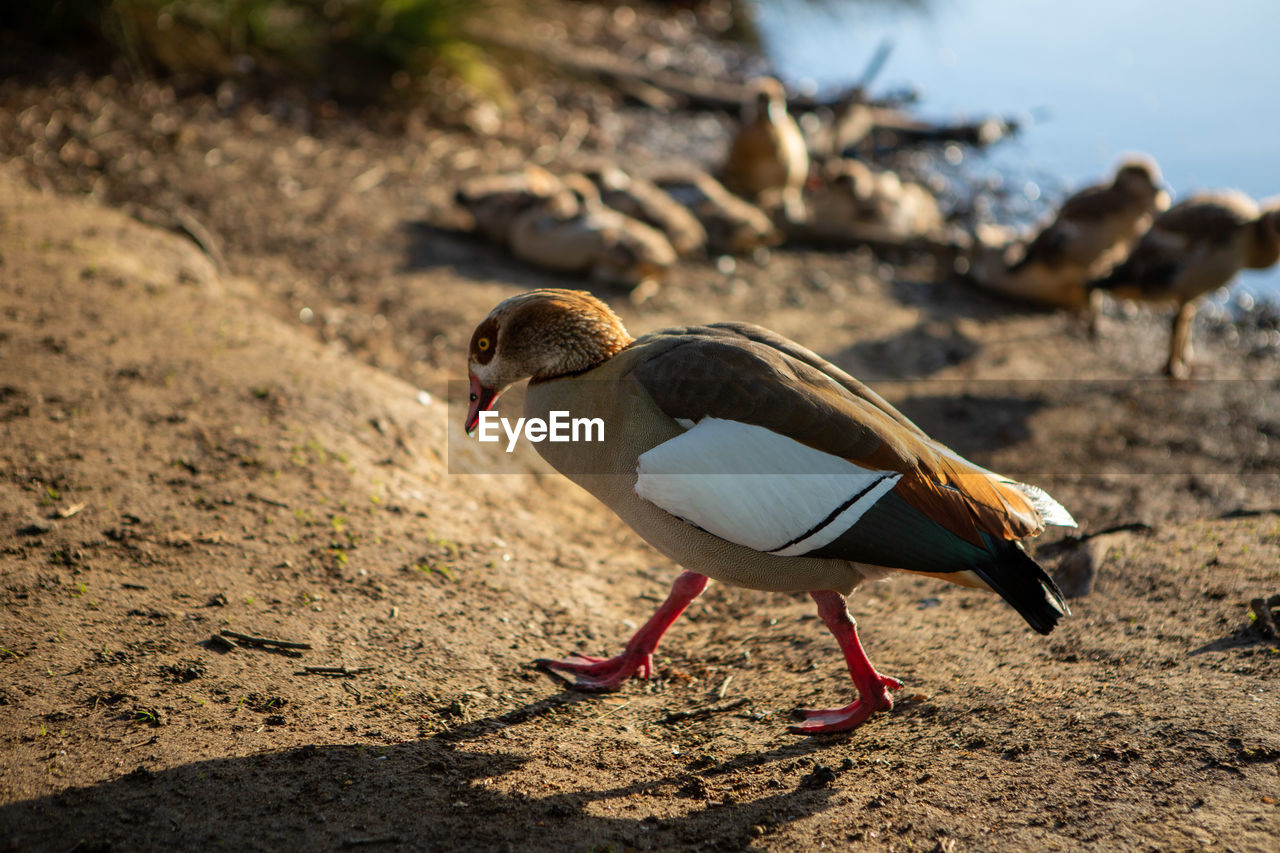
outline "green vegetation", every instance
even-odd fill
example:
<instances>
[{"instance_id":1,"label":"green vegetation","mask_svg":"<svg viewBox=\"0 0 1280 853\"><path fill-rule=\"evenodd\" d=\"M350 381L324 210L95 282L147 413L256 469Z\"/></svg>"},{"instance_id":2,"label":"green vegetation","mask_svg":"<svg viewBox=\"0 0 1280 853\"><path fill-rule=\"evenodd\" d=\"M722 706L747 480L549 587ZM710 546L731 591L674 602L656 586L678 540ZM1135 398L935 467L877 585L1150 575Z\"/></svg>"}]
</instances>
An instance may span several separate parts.
<instances>
[{"instance_id":1,"label":"green vegetation","mask_svg":"<svg viewBox=\"0 0 1280 853\"><path fill-rule=\"evenodd\" d=\"M422 561L411 565L413 569L428 575L434 572L443 578L451 581L456 579L456 575L451 566L445 563L434 561Z\"/></svg>"},{"instance_id":2,"label":"green vegetation","mask_svg":"<svg viewBox=\"0 0 1280 853\"><path fill-rule=\"evenodd\" d=\"M352 470L348 455L341 451L334 451L327 449L317 436L311 436L305 443L293 445L290 449L290 463L296 468L306 468L313 464L326 464L332 462L336 462ZM319 503L327 503L327 500L322 497Z\"/></svg>"},{"instance_id":3,"label":"green vegetation","mask_svg":"<svg viewBox=\"0 0 1280 853\"><path fill-rule=\"evenodd\" d=\"M342 95L364 94L393 84L400 88L413 76L444 67L479 85L491 74L478 48L463 34L466 21L490 14L493 3L486 0L55 0L51 2L2 4L0 27L12 28L61 46L71 39L88 39L107 44L139 72L194 72L220 75L255 68L273 75L325 81Z\"/></svg>"},{"instance_id":4,"label":"green vegetation","mask_svg":"<svg viewBox=\"0 0 1280 853\"><path fill-rule=\"evenodd\" d=\"M458 562L462 556L462 547L459 543L437 536L429 536L428 541L437 553L422 558L410 564L407 568L429 575L434 574L445 580L452 581L457 579L456 571Z\"/></svg>"}]
</instances>

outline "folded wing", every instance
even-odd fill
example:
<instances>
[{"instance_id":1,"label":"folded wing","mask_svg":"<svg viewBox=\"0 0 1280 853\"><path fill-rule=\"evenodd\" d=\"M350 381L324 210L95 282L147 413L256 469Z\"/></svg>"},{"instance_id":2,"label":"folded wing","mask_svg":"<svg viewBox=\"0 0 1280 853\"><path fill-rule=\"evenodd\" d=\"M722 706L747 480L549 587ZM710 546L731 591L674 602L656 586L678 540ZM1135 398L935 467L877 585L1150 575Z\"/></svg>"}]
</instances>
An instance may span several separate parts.
<instances>
[{"instance_id":1,"label":"folded wing","mask_svg":"<svg viewBox=\"0 0 1280 853\"><path fill-rule=\"evenodd\" d=\"M735 329L703 327L680 330L681 342L638 364L631 373L665 414L690 428L682 434L649 450L638 459L637 495L676 516L728 541L781 557L825 557L931 574L972 573L1009 600L1037 630L1048 630L1066 608L1054 584L1016 543L1043 530L1045 523L1075 525L1068 512L1041 490L1015 482L975 465L929 438L890 405L859 384L848 388L838 370L828 375L820 358L803 350L804 360Z\"/></svg>"}]
</instances>

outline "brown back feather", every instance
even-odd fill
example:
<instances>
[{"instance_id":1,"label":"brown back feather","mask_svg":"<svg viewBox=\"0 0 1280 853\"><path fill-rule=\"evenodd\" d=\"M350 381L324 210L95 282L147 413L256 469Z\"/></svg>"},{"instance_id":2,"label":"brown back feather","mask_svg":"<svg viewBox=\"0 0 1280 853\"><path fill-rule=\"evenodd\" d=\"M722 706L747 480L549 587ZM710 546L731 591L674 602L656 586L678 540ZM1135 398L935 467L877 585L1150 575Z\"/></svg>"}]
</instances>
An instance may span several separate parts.
<instances>
[{"instance_id":1,"label":"brown back feather","mask_svg":"<svg viewBox=\"0 0 1280 853\"><path fill-rule=\"evenodd\" d=\"M1002 539L1019 539L1041 532L1044 523L1028 498L1017 486L949 452L867 387L807 350L767 330L745 324L711 326L663 330L638 342L671 336L674 340L637 364L630 372L667 416L697 421L708 416L756 425L866 468L902 473L895 490L910 503L970 543L981 545L981 531ZM744 461L744 473L750 472L749 461Z\"/></svg>"},{"instance_id":2,"label":"brown back feather","mask_svg":"<svg viewBox=\"0 0 1280 853\"><path fill-rule=\"evenodd\" d=\"M1195 196L1176 205L1157 217L1153 225L1154 229L1184 236L1213 245L1222 245L1230 243L1244 226L1257 216L1257 208L1249 198L1232 194Z\"/></svg>"}]
</instances>

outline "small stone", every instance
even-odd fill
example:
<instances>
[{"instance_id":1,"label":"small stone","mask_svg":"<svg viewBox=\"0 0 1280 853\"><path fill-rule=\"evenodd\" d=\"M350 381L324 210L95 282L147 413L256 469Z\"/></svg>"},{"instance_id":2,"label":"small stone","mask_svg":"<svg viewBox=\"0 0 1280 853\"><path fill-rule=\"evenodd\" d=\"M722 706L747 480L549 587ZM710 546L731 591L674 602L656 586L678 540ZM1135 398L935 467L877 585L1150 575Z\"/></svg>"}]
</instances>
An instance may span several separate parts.
<instances>
[{"instance_id":1,"label":"small stone","mask_svg":"<svg viewBox=\"0 0 1280 853\"><path fill-rule=\"evenodd\" d=\"M836 772L828 766L819 764L808 774L801 779L800 787L814 789L826 787L830 785L836 780L837 776Z\"/></svg>"}]
</instances>

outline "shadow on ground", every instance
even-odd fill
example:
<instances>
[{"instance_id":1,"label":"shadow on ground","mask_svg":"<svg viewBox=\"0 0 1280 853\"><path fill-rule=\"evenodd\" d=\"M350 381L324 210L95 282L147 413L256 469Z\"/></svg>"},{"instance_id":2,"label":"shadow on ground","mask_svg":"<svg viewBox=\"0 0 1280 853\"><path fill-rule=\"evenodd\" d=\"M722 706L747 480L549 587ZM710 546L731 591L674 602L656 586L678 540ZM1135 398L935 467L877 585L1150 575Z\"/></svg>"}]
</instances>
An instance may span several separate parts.
<instances>
[{"instance_id":1,"label":"shadow on ground","mask_svg":"<svg viewBox=\"0 0 1280 853\"><path fill-rule=\"evenodd\" d=\"M212 848L249 837L259 850L364 848L379 849L740 849L749 845L758 826L779 827L830 808L833 789L817 782L744 802L708 802L704 779L842 747L842 740L792 740L768 751L746 753L692 771L639 778L612 788L534 791L537 781L504 782L502 776L522 768L531 758L518 748L501 752L506 744L520 744L522 724L538 719L543 727L564 707L587 699L568 692L497 716L474 721L421 741L391 745L306 746L273 753L195 762L157 773L140 769L114 780L0 808L0 845L7 850L144 850ZM630 801L638 797L672 794L689 799L689 814L658 819ZM480 751L467 750L466 743L484 741Z\"/></svg>"},{"instance_id":2,"label":"shadow on ground","mask_svg":"<svg viewBox=\"0 0 1280 853\"><path fill-rule=\"evenodd\" d=\"M898 408L930 435L946 435L949 447L964 456L979 459L987 452L1025 441L1033 437L1029 420L1046 406L1045 401L1037 396L989 396L964 393L957 395L948 394L946 386L952 384L939 382L938 394L914 396L897 402Z\"/></svg>"},{"instance_id":3,"label":"shadow on ground","mask_svg":"<svg viewBox=\"0 0 1280 853\"><path fill-rule=\"evenodd\" d=\"M857 342L841 351L831 355L830 360L866 382L921 378L930 376L949 367L969 361L981 351L981 345L967 336L952 323L930 322L912 327L892 336Z\"/></svg>"}]
</instances>

